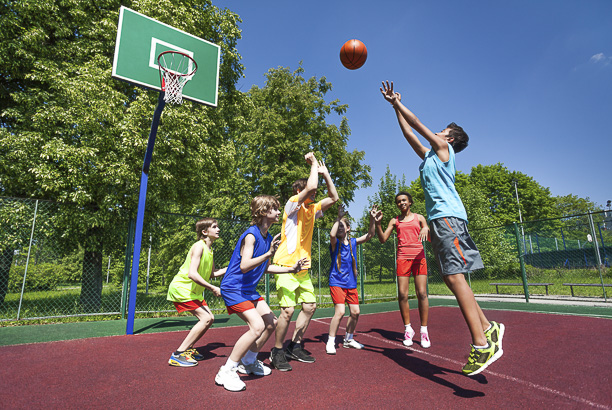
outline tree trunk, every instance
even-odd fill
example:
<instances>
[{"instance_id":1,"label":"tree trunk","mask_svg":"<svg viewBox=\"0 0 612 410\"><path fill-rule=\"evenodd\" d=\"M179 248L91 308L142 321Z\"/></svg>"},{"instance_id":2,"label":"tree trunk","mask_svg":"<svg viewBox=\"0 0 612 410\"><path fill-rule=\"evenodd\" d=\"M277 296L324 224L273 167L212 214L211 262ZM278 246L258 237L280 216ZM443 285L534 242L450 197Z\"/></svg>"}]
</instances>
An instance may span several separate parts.
<instances>
[{"instance_id":1,"label":"tree trunk","mask_svg":"<svg viewBox=\"0 0 612 410\"><path fill-rule=\"evenodd\" d=\"M100 311L101 303L103 281L101 233L96 227L88 230L87 246L84 253L81 291L80 300L83 310L90 313Z\"/></svg>"},{"instance_id":2,"label":"tree trunk","mask_svg":"<svg viewBox=\"0 0 612 410\"><path fill-rule=\"evenodd\" d=\"M0 252L0 307L3 306L5 297L8 291L8 287L9 279L10 268L12 264L14 253L14 249L8 249Z\"/></svg>"}]
</instances>

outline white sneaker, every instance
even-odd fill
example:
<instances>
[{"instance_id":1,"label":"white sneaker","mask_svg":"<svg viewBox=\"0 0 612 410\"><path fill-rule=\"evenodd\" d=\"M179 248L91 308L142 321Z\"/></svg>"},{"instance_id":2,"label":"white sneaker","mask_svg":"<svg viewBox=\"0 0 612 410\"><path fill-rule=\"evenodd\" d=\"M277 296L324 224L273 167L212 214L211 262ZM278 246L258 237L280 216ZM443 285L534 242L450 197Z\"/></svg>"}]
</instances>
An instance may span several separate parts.
<instances>
[{"instance_id":1,"label":"white sneaker","mask_svg":"<svg viewBox=\"0 0 612 410\"><path fill-rule=\"evenodd\" d=\"M241 361L237 369L239 373L244 374L252 374L258 376L266 376L271 374L271 369L263 364L261 361L257 360L254 363L246 365Z\"/></svg>"},{"instance_id":2,"label":"white sneaker","mask_svg":"<svg viewBox=\"0 0 612 410\"><path fill-rule=\"evenodd\" d=\"M235 392L242 391L246 389L246 385L240 378L237 373L237 368L228 369L224 366L222 366L217 374L215 378L215 383L218 385L223 386L226 390Z\"/></svg>"},{"instance_id":3,"label":"white sneaker","mask_svg":"<svg viewBox=\"0 0 612 410\"><path fill-rule=\"evenodd\" d=\"M412 329L407 330L409 331L405 331L405 336L404 334L405 340L404 338L403 344L406 346L412 346L413 344L413 338L415 334L415 331Z\"/></svg>"},{"instance_id":4,"label":"white sneaker","mask_svg":"<svg viewBox=\"0 0 612 410\"><path fill-rule=\"evenodd\" d=\"M350 348L359 349L363 349L364 345L358 342L354 339L352 339L346 340L345 338L343 345L344 348Z\"/></svg>"},{"instance_id":5,"label":"white sneaker","mask_svg":"<svg viewBox=\"0 0 612 410\"><path fill-rule=\"evenodd\" d=\"M429 338L429 336L427 332L421 332L421 347L424 348L428 348L431 346L431 342Z\"/></svg>"},{"instance_id":6,"label":"white sneaker","mask_svg":"<svg viewBox=\"0 0 612 410\"><path fill-rule=\"evenodd\" d=\"M330 355L335 355L336 353L336 349L335 344L326 343L326 353Z\"/></svg>"}]
</instances>

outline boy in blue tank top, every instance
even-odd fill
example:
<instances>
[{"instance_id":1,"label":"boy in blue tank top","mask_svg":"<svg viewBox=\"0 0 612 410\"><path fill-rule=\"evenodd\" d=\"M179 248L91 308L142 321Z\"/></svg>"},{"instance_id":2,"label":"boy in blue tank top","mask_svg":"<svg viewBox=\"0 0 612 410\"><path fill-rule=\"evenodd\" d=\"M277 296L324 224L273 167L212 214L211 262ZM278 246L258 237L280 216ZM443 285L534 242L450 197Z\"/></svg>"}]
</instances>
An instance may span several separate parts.
<instances>
[{"instance_id":1,"label":"boy in blue tank top","mask_svg":"<svg viewBox=\"0 0 612 410\"><path fill-rule=\"evenodd\" d=\"M251 205L252 225L240 237L233 253L221 284L220 290L229 314L236 314L249 325L249 330L238 339L225 365L221 367L215 378L215 383L230 391L241 391L246 389L246 385L237 374L237 372L259 376L269 375L272 371L257 359L257 354L275 330L277 319L261 295L257 292L256 287L263 274L267 272L278 274L299 272L309 261L304 258L297 261L292 267L270 266L270 261L279 246L279 234L273 238L268 232L269 227L280 219L279 202L274 196L262 195L253 199Z\"/></svg>"},{"instance_id":2,"label":"boy in blue tank top","mask_svg":"<svg viewBox=\"0 0 612 410\"><path fill-rule=\"evenodd\" d=\"M444 282L455 296L472 337L472 343L468 362L462 369L464 374L472 376L480 373L503 354L502 340L505 329L504 325L493 321L489 322L479 306L470 287L464 277L464 273L484 267L477 248L467 230L467 214L455 187L455 154L467 147L469 138L462 128L452 123L439 133L433 133L406 107L401 102L401 95L393 90L393 83L383 82L380 90L383 96L394 108L400 127L407 141L419 157L423 160L419 167L421 184L425 194L425 201L433 249L439 264ZM431 149L426 148L412 131L413 128L431 144Z\"/></svg>"}]
</instances>

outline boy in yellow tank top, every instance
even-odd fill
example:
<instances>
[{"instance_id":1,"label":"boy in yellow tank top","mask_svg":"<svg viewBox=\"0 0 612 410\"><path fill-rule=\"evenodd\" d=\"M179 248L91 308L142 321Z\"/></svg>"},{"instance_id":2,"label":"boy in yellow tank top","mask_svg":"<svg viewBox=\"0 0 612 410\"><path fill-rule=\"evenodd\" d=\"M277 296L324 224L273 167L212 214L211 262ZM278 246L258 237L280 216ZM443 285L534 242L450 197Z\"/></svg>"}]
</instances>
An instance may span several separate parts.
<instances>
[{"instance_id":1,"label":"boy in yellow tank top","mask_svg":"<svg viewBox=\"0 0 612 410\"><path fill-rule=\"evenodd\" d=\"M281 236L281 242L274 258L274 264L286 267L294 266L298 261L304 258L311 260L311 244L315 220L322 216L324 211L333 205L339 198L328 170L323 162L319 163L312 152L305 155L305 159L311 167L308 179L300 179L293 183L293 195L286 204L284 209ZM287 361L287 356L295 360L310 363L316 361L302 349L301 342L304 334L316 309L316 301L313 285L307 269L295 274L276 275L276 284L281 311L275 333L275 346L272 350L270 360L273 366L282 372L292 370L291 366ZM295 307L299 302L302 308L297 318L295 330L287 350L283 350L284 341ZM328 191L328 197L315 203L319 174L324 178Z\"/></svg>"},{"instance_id":2,"label":"boy in yellow tank top","mask_svg":"<svg viewBox=\"0 0 612 410\"><path fill-rule=\"evenodd\" d=\"M203 295L204 289L209 289L215 296L220 297L220 288L208 282L211 276L216 277L225 274L225 268L215 271L212 248L212 243L219 238L219 229L216 219L206 218L195 223L199 241L192 245L183 264L169 286L167 300L173 302L178 312L190 311L198 320L176 351L172 353L168 363L173 366L184 367L196 366L204 357L197 352L194 345L210 327L214 321L214 316L207 305Z\"/></svg>"}]
</instances>

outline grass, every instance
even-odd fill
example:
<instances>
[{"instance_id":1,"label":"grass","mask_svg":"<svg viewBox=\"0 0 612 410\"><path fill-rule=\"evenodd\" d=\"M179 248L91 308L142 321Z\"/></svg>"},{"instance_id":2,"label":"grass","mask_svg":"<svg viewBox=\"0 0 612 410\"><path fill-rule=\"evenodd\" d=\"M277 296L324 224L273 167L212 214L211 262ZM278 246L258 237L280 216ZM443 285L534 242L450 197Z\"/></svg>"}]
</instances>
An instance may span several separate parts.
<instances>
[{"instance_id":1,"label":"grass","mask_svg":"<svg viewBox=\"0 0 612 410\"><path fill-rule=\"evenodd\" d=\"M92 313L84 311L80 302L80 286L73 284L65 284L52 291L32 291L24 293L24 297L19 314L20 320L16 320L19 307L20 293L9 293L0 307L0 326L7 326L36 323L53 323L98 320L113 320L121 318L122 288L112 284L104 284L102 294L100 309ZM541 269L527 266L527 280L532 283L553 283L549 288L549 296L571 296L570 288L562 283L585 283L602 284L598 269ZM138 317L156 317L177 316L172 303L166 300L166 286L150 286L147 294L143 286L139 286L136 307ZM373 303L395 300L397 295L395 277L375 277L364 281L364 298L361 294L361 286L357 287L361 303ZM521 276L506 278L483 278L476 271L467 278L475 294L495 294L495 287L489 284L495 282L522 283ZM333 307L326 280L318 287L318 278L313 278L319 307ZM452 295L438 274L431 274L429 278L428 289L430 295ZM603 291L601 287L574 287L575 296L584 297L603 298ZM222 300L206 293L205 297L211 309L216 312L225 312L225 307ZM523 296L523 286L499 287L500 294ZM274 281L272 276L269 281L269 304L274 309L278 308ZM603 283L612 283L612 268L602 268ZM544 295L544 287L530 287L530 295ZM261 294L265 296L265 286L263 280L258 289ZM606 288L606 295L612 296L612 288ZM413 287L410 296L414 297Z\"/></svg>"}]
</instances>

